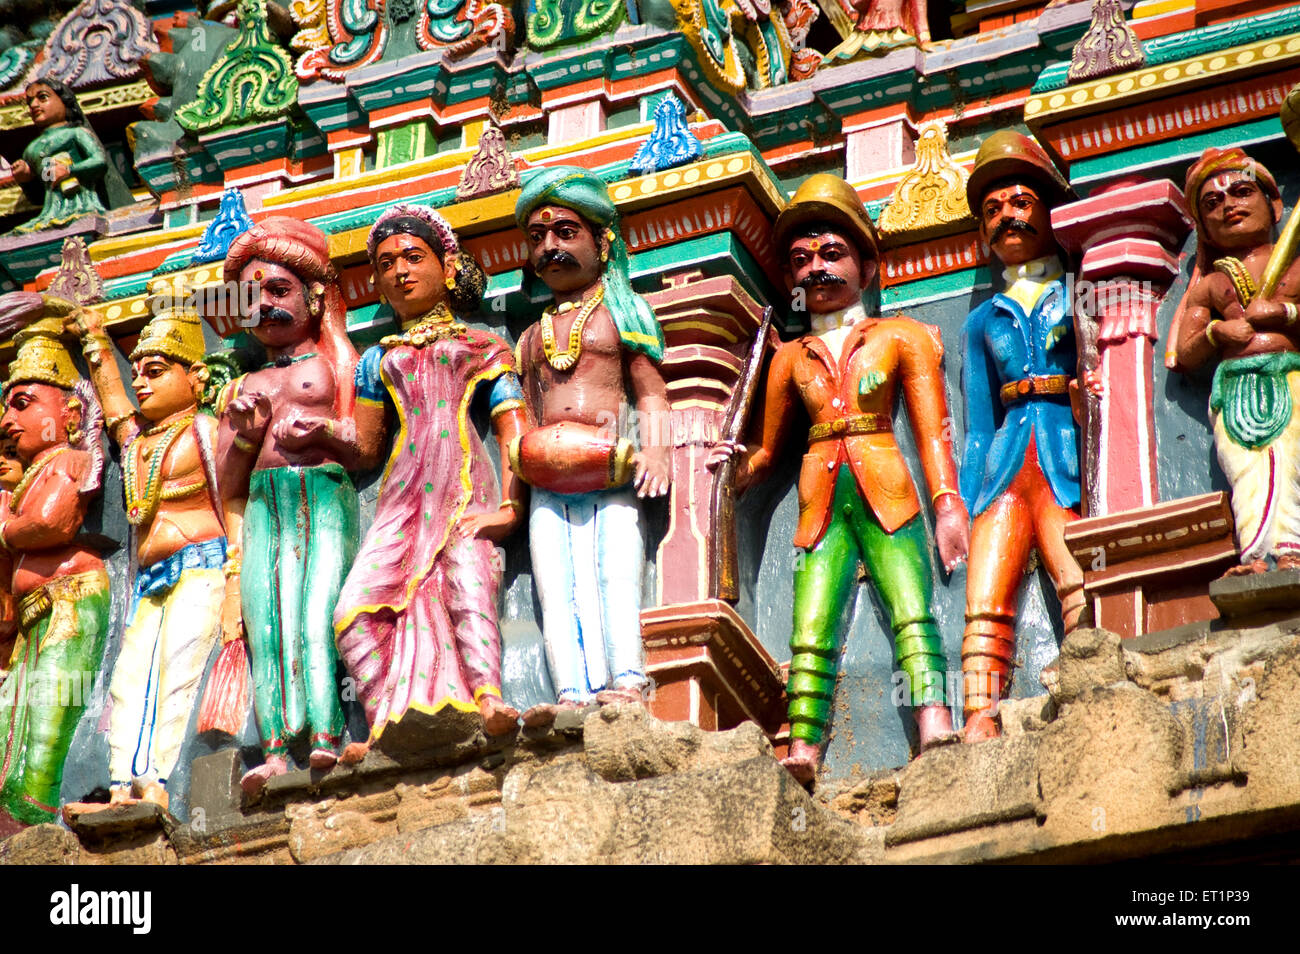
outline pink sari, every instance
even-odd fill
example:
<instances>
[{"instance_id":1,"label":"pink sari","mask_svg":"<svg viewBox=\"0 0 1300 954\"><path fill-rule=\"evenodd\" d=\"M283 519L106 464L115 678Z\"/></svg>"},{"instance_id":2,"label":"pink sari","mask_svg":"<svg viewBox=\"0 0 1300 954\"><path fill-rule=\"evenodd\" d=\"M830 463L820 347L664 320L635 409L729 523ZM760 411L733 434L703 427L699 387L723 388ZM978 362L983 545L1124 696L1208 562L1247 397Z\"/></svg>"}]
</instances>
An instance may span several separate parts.
<instances>
[{"instance_id":1,"label":"pink sari","mask_svg":"<svg viewBox=\"0 0 1300 954\"><path fill-rule=\"evenodd\" d=\"M431 713L447 705L473 711L482 692L500 693L500 643L496 608L502 568L495 546L489 541L463 537L453 532L463 514L497 510L500 500L498 478L468 412L476 386L512 370L511 351L499 337L473 329L462 337L443 338L422 348L405 344L388 350L381 362L384 383L398 410L401 422L381 485L376 514L342 590L335 619L339 651L355 683L374 737L411 707Z\"/></svg>"}]
</instances>

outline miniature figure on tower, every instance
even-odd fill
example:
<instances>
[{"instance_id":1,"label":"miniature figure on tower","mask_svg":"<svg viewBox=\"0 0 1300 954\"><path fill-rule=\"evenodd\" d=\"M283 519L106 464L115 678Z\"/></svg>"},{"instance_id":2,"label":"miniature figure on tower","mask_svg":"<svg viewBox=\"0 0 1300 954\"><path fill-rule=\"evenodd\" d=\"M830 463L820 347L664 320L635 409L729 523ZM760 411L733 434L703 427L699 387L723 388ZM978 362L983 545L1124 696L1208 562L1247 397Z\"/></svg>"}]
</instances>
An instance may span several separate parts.
<instances>
[{"instance_id":1,"label":"miniature figure on tower","mask_svg":"<svg viewBox=\"0 0 1300 954\"><path fill-rule=\"evenodd\" d=\"M722 443L709 458L714 467L731 454L741 454L736 471L737 492L766 478L783 453L804 411L811 422L798 483L799 521L793 544L803 551L794 571L794 623L788 692L791 746L784 764L802 783L813 781L823 753L846 626L845 604L851 602L859 563L865 566L889 612L897 664L907 675L922 751L952 739L952 717L945 700L945 656L932 609L931 544L920 512L921 503L893 433L893 411L902 390L935 514L935 540L944 569L951 571L968 555L968 516L958 490L941 362L943 351L937 329L905 317L884 319L867 315L861 299L877 276L879 249L875 229L855 189L840 177L820 173L803 182L775 223L774 244L784 255L786 289L805 298L813 333L783 345L770 361L764 406L754 429L759 441L747 447Z\"/></svg>"},{"instance_id":2,"label":"miniature figure on tower","mask_svg":"<svg viewBox=\"0 0 1300 954\"><path fill-rule=\"evenodd\" d=\"M496 611L503 566L496 545L522 523L527 489L508 467L508 444L527 430L527 415L510 347L494 333L469 329L452 314L476 311L485 288L485 277L472 256L464 252L446 220L431 207L398 204L381 215L368 235L367 249L380 295L390 306L402 329L366 351L356 371L357 426L363 468L377 465L384 451L386 403L397 409L399 424L379 492L376 514L341 593L335 618L340 653L354 679L374 739L412 707L432 714L445 705L481 713L488 734L503 735L515 730L519 715L501 697L501 646ZM485 400L501 451L503 495L469 410L477 396ZM367 746L356 742L345 751L344 762L355 762Z\"/></svg>"},{"instance_id":3,"label":"miniature figure on tower","mask_svg":"<svg viewBox=\"0 0 1300 954\"><path fill-rule=\"evenodd\" d=\"M646 679L640 622L643 540L636 498L661 497L669 490L669 406L665 384L658 367L665 346L662 331L648 304L630 288L626 245L619 231L618 215L603 179L580 167L554 167L538 173L525 185L516 206L516 219L527 238L530 266L555 295L556 304L522 334L516 352L525 398L536 427L511 444L511 468L532 487L529 529L534 578L542 608L544 644L559 707L573 707L595 702L639 702ZM631 388L642 443L639 450L619 432L619 412ZM553 721L557 706L539 705L523 714L526 726Z\"/></svg>"}]
</instances>

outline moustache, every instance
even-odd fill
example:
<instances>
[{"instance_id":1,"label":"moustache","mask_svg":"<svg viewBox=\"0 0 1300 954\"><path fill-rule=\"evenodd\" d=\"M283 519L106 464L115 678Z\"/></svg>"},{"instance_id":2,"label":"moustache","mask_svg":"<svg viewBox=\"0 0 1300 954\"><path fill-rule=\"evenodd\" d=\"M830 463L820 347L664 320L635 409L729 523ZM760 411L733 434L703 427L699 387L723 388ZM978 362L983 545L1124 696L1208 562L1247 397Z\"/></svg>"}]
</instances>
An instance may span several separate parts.
<instances>
[{"instance_id":1,"label":"moustache","mask_svg":"<svg viewBox=\"0 0 1300 954\"><path fill-rule=\"evenodd\" d=\"M1038 234L1036 229L1026 221L1014 218L1004 218L993 231L989 241L990 245L994 244L1003 236L1009 232L1014 231L1034 236Z\"/></svg>"},{"instance_id":2,"label":"moustache","mask_svg":"<svg viewBox=\"0 0 1300 954\"><path fill-rule=\"evenodd\" d=\"M537 268L541 270L546 268L553 264L561 265L567 267L580 267L581 263L574 255L562 249L552 249L543 253L539 258Z\"/></svg>"},{"instance_id":3,"label":"moustache","mask_svg":"<svg viewBox=\"0 0 1300 954\"><path fill-rule=\"evenodd\" d=\"M251 327L265 323L283 323L288 324L294 322L294 316L285 309L275 308L257 309L250 313Z\"/></svg>"},{"instance_id":4,"label":"moustache","mask_svg":"<svg viewBox=\"0 0 1300 954\"><path fill-rule=\"evenodd\" d=\"M806 289L810 289L816 286L841 285L847 285L847 279L828 271L823 270L811 272L797 282L797 286Z\"/></svg>"}]
</instances>

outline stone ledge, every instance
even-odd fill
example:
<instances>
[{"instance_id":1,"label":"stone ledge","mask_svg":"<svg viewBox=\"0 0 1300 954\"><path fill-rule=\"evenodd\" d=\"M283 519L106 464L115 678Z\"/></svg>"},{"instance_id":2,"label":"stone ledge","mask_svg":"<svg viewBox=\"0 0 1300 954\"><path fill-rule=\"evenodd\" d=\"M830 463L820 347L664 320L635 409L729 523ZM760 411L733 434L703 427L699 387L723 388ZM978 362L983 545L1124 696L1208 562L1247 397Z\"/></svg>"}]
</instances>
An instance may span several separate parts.
<instances>
[{"instance_id":1,"label":"stone ledge","mask_svg":"<svg viewBox=\"0 0 1300 954\"><path fill-rule=\"evenodd\" d=\"M194 787L201 816L187 826L156 812L120 809L75 818L75 833L51 824L26 830L0 845L2 863L656 863L884 863L1097 862L1150 857L1223 860L1300 858L1300 621L1292 619L1260 627L1122 643L1108 631L1082 630L1068 636L1047 680L1049 695L1010 702L1000 711L1005 735L987 743L936 748L903 768L845 782L812 798L780 767L763 732L751 723L720 734L655 719L638 706L612 706L569 719L560 729L497 740L466 736L467 722L436 748L407 750L400 761L376 750L358 766L319 778L296 772L279 779L271 797L243 805L233 752L209 756Z\"/></svg>"}]
</instances>

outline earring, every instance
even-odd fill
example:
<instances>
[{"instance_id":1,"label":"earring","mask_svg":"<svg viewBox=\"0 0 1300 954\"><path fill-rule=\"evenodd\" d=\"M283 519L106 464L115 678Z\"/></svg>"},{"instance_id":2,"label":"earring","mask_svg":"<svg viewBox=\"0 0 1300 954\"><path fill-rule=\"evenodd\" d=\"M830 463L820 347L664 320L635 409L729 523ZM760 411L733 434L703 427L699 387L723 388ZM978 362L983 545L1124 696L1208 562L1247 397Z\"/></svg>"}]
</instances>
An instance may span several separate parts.
<instances>
[{"instance_id":1,"label":"earring","mask_svg":"<svg viewBox=\"0 0 1300 954\"><path fill-rule=\"evenodd\" d=\"M459 260L457 255L453 254L448 256L445 271L444 283L447 290L451 291L457 288L455 277L458 267Z\"/></svg>"}]
</instances>

